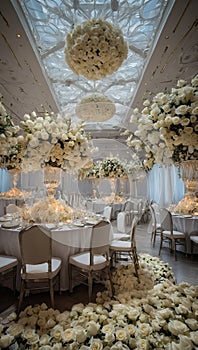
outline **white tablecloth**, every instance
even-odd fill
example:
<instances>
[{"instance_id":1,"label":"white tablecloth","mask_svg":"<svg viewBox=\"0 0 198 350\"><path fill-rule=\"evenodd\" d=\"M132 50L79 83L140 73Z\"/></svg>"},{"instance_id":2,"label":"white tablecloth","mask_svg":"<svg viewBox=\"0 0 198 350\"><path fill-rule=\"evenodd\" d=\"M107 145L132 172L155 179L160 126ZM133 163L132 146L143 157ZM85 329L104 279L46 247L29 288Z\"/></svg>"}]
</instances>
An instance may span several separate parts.
<instances>
[{"instance_id":1,"label":"white tablecloth","mask_svg":"<svg viewBox=\"0 0 198 350\"><path fill-rule=\"evenodd\" d=\"M91 211L95 213L99 213L102 214L105 207L107 206L111 206L112 208L112 219L116 219L117 217L117 213L121 211L124 205L125 204L120 202L118 203L111 203L105 202L101 200L94 200L92 201L87 201L87 210Z\"/></svg>"},{"instance_id":2,"label":"white tablecloth","mask_svg":"<svg viewBox=\"0 0 198 350\"><path fill-rule=\"evenodd\" d=\"M184 215L172 215L173 221L173 225L174 229L178 231L183 232L186 234L187 251L190 255L191 251L191 246L190 239L189 237L191 233L196 231L198 235L198 218L197 216L193 217L189 217ZM194 250L194 253L198 254L198 248L196 247L192 250ZM177 247L180 248L183 252L183 247L181 246L182 247Z\"/></svg>"},{"instance_id":3,"label":"white tablecloth","mask_svg":"<svg viewBox=\"0 0 198 350\"><path fill-rule=\"evenodd\" d=\"M0 216L3 216L6 212L6 206L8 206L10 204L14 204L20 207L24 204L24 199L22 198L17 198L19 199L13 198L2 198L4 197L0 198Z\"/></svg>"},{"instance_id":4,"label":"white tablecloth","mask_svg":"<svg viewBox=\"0 0 198 350\"><path fill-rule=\"evenodd\" d=\"M51 229L52 235L53 240L52 245L53 256L59 257L62 259L61 278L61 290L68 290L69 285L68 272L68 260L69 256L77 253L88 248L91 236L92 226L77 227L73 226L64 226L57 229ZM8 229L0 228L0 254L13 255L17 257L20 263L21 258L18 238L19 234L19 229ZM20 277L18 277L17 282L17 289L21 288L20 287ZM110 239L112 239L112 230Z\"/></svg>"}]
</instances>

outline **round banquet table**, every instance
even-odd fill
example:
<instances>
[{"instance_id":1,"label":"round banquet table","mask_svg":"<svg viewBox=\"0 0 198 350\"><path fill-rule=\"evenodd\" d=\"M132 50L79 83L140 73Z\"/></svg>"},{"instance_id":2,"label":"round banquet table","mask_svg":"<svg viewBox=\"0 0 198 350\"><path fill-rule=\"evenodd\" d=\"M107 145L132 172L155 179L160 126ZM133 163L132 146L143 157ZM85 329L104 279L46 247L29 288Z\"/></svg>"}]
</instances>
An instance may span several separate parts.
<instances>
[{"instance_id":1,"label":"round banquet table","mask_svg":"<svg viewBox=\"0 0 198 350\"><path fill-rule=\"evenodd\" d=\"M87 201L87 210L96 213L101 214L106 206L111 206L112 208L112 219L116 219L117 217L117 213L121 211L123 211L122 210L124 203L125 202L115 202L111 203L103 201L104 200L97 200Z\"/></svg>"},{"instance_id":2,"label":"round banquet table","mask_svg":"<svg viewBox=\"0 0 198 350\"><path fill-rule=\"evenodd\" d=\"M190 234L193 232L197 232L198 235L198 216L182 215L176 214L172 214L173 222L173 226L174 230L176 230L185 233L186 237L187 251L188 254L191 254L191 249ZM198 254L198 247L196 247L192 250L194 254ZM183 246L179 247L177 248L183 251Z\"/></svg>"},{"instance_id":3,"label":"round banquet table","mask_svg":"<svg viewBox=\"0 0 198 350\"><path fill-rule=\"evenodd\" d=\"M92 225L86 225L83 227L78 227L74 225L65 225L57 227L52 224L48 224L47 227L51 229L52 235L52 252L54 257L59 257L62 259L61 278L61 290L63 291L68 290L69 286L68 269L68 260L69 256L80 252L86 250L89 246L92 229ZM2 227L0 229L0 254L12 255L17 257L19 261L17 283L17 290L21 289L20 288L20 261L21 259L19 243L19 239L18 239L21 228L6 229ZM110 235L110 241L112 238L112 229Z\"/></svg>"}]
</instances>

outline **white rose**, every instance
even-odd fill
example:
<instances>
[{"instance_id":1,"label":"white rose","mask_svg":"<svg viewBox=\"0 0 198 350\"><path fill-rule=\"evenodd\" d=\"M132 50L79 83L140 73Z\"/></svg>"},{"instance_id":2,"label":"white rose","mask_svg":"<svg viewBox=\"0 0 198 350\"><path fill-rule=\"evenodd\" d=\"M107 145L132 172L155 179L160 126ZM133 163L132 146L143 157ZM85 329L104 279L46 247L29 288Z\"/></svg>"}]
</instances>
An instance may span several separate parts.
<instances>
[{"instance_id":1,"label":"white rose","mask_svg":"<svg viewBox=\"0 0 198 350\"><path fill-rule=\"evenodd\" d=\"M190 332L190 337L195 345L198 345L198 331L193 331L195 332Z\"/></svg>"},{"instance_id":2,"label":"white rose","mask_svg":"<svg viewBox=\"0 0 198 350\"><path fill-rule=\"evenodd\" d=\"M46 334L42 334L39 340L39 343L41 346L46 345L50 342L50 336Z\"/></svg>"},{"instance_id":3,"label":"white rose","mask_svg":"<svg viewBox=\"0 0 198 350\"><path fill-rule=\"evenodd\" d=\"M198 106L196 107L192 110L192 114L193 114L197 115L198 113Z\"/></svg>"},{"instance_id":4,"label":"white rose","mask_svg":"<svg viewBox=\"0 0 198 350\"><path fill-rule=\"evenodd\" d=\"M75 334L74 329L70 328L68 328L62 332L62 338L64 342L70 342L74 340L75 340Z\"/></svg>"},{"instance_id":5,"label":"white rose","mask_svg":"<svg viewBox=\"0 0 198 350\"><path fill-rule=\"evenodd\" d=\"M88 323L86 327L87 331L87 335L90 336L95 336L98 332L98 331L100 328L100 324L93 321L92 321L88 322Z\"/></svg>"},{"instance_id":6,"label":"white rose","mask_svg":"<svg viewBox=\"0 0 198 350\"><path fill-rule=\"evenodd\" d=\"M174 125L178 125L180 122L180 118L177 116L176 116L172 118L172 121Z\"/></svg>"},{"instance_id":7,"label":"white rose","mask_svg":"<svg viewBox=\"0 0 198 350\"><path fill-rule=\"evenodd\" d=\"M115 341L115 337L114 333L109 333L109 332L105 334L104 341L108 343L109 344L114 342Z\"/></svg>"},{"instance_id":8,"label":"white rose","mask_svg":"<svg viewBox=\"0 0 198 350\"><path fill-rule=\"evenodd\" d=\"M191 121L187 118L185 118L181 120L181 125L183 126L187 126L190 122Z\"/></svg>"},{"instance_id":9,"label":"white rose","mask_svg":"<svg viewBox=\"0 0 198 350\"><path fill-rule=\"evenodd\" d=\"M95 340L91 341L90 348L90 350L102 350L103 348L103 342L99 339L93 339Z\"/></svg>"},{"instance_id":10,"label":"white rose","mask_svg":"<svg viewBox=\"0 0 198 350\"><path fill-rule=\"evenodd\" d=\"M188 109L189 108L185 105L180 105L180 106L176 108L175 112L177 113L175 114L184 115L187 113Z\"/></svg>"},{"instance_id":11,"label":"white rose","mask_svg":"<svg viewBox=\"0 0 198 350\"><path fill-rule=\"evenodd\" d=\"M8 348L8 347L12 342L14 338L13 336L7 335L2 335L0 338L0 348Z\"/></svg>"},{"instance_id":12,"label":"white rose","mask_svg":"<svg viewBox=\"0 0 198 350\"><path fill-rule=\"evenodd\" d=\"M182 322L178 320L173 320L168 323L168 328L170 332L174 335L185 334L189 331L189 328Z\"/></svg>"},{"instance_id":13,"label":"white rose","mask_svg":"<svg viewBox=\"0 0 198 350\"><path fill-rule=\"evenodd\" d=\"M146 108L147 107L150 105L150 101L148 99L144 101L143 104Z\"/></svg>"},{"instance_id":14,"label":"white rose","mask_svg":"<svg viewBox=\"0 0 198 350\"><path fill-rule=\"evenodd\" d=\"M119 341L126 342L128 339L128 335L125 329L118 329L115 334L117 340Z\"/></svg>"},{"instance_id":15,"label":"white rose","mask_svg":"<svg viewBox=\"0 0 198 350\"><path fill-rule=\"evenodd\" d=\"M86 332L83 328L84 327L79 326L75 328L74 331L76 339L76 341L79 343L81 343L85 342L85 341L87 337Z\"/></svg>"},{"instance_id":16,"label":"white rose","mask_svg":"<svg viewBox=\"0 0 198 350\"><path fill-rule=\"evenodd\" d=\"M180 88L186 85L186 81L181 79L179 81L178 79L177 86ZM176 89L176 91L177 91L177 90Z\"/></svg>"}]
</instances>

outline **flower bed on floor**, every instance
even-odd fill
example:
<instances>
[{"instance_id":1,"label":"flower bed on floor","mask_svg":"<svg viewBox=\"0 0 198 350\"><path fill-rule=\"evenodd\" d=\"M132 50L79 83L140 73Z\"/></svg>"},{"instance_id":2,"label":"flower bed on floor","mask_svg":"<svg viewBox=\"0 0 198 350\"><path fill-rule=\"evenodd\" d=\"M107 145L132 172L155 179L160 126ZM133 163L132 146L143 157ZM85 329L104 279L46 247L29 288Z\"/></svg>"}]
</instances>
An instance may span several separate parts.
<instances>
[{"instance_id":1,"label":"flower bed on floor","mask_svg":"<svg viewBox=\"0 0 198 350\"><path fill-rule=\"evenodd\" d=\"M198 343L198 325L197 321L198 313L198 286L193 286L187 283L175 284L171 268L161 260L144 253L140 258L140 286L137 283L132 264L120 266L113 274L113 281L115 289L115 298L110 298L107 292L98 293L96 303L91 303L84 305L80 303L73 306L71 310L62 312L49 308L44 304L26 307L20 314L18 321L14 312L0 324L0 348L15 349L35 349L46 350L51 349L55 350L62 349L77 350L115 350L132 349L145 350L150 349L189 350L197 349Z\"/></svg>"}]
</instances>

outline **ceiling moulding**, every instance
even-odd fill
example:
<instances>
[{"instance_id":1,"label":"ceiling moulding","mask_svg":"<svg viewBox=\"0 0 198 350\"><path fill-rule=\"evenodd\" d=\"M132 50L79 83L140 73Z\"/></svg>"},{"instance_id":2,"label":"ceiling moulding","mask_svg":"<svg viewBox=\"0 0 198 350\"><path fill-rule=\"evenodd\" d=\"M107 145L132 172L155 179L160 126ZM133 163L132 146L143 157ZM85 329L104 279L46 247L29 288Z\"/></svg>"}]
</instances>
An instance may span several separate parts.
<instances>
[{"instance_id":1,"label":"ceiling moulding","mask_svg":"<svg viewBox=\"0 0 198 350\"><path fill-rule=\"evenodd\" d=\"M52 92L49 87L49 84L42 68L42 65L38 64L38 57L33 50L28 38L28 28L24 29L11 2L4 0L0 2L1 19L0 24L1 35L0 39L1 51L0 72L1 78L1 84L0 91L3 96L4 104L8 112L10 112L18 122L22 118L24 114L35 110L36 108L41 109L41 102L49 110L53 110L57 111L57 105Z\"/></svg>"},{"instance_id":2,"label":"ceiling moulding","mask_svg":"<svg viewBox=\"0 0 198 350\"><path fill-rule=\"evenodd\" d=\"M176 0L172 5L172 7L168 17L168 21L164 23L163 29L156 39L155 49L150 53L148 62L144 70L135 94L131 102L131 110L136 107L141 108L143 100L152 96L161 91L170 90L176 84L179 79L190 81L198 71L197 46L198 31L197 20L197 0Z\"/></svg>"}]
</instances>

